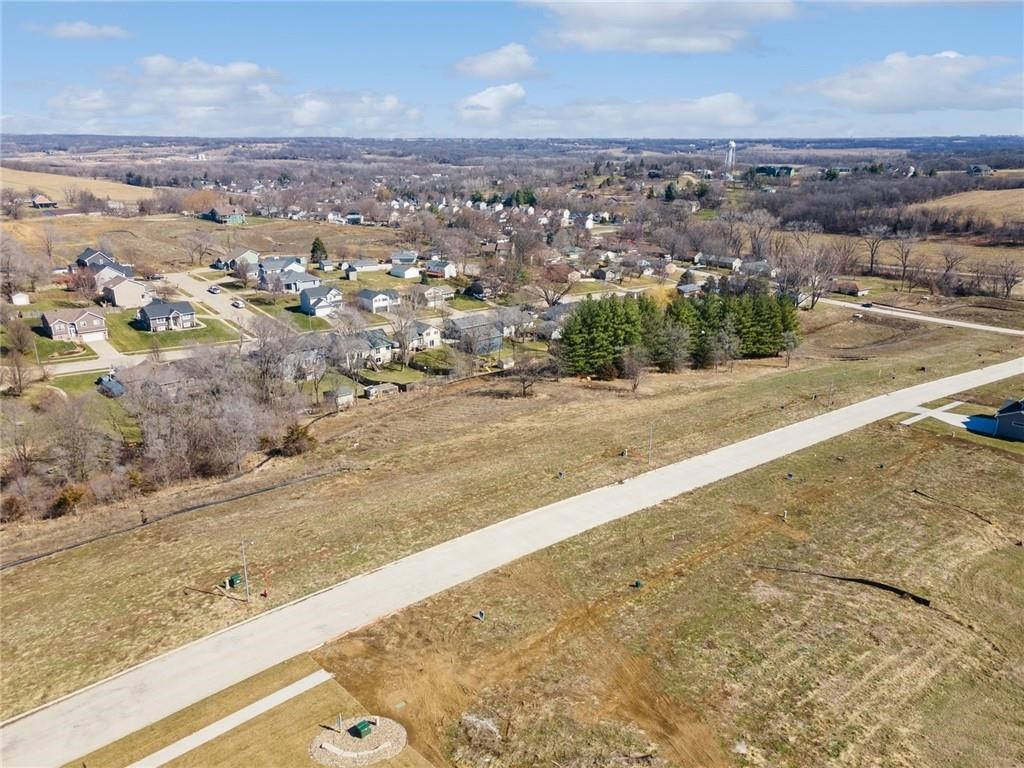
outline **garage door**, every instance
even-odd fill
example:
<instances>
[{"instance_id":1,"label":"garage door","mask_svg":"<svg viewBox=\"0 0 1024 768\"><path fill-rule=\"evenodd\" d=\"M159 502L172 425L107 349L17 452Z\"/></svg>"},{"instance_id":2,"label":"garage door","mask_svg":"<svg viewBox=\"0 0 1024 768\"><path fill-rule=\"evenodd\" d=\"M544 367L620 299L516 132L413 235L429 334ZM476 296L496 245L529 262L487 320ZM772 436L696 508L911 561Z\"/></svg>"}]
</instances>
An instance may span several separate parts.
<instances>
[{"instance_id":1,"label":"garage door","mask_svg":"<svg viewBox=\"0 0 1024 768\"><path fill-rule=\"evenodd\" d=\"M107 335L105 331L93 331L80 334L79 339L83 342L88 343L96 341L101 341L106 339Z\"/></svg>"}]
</instances>

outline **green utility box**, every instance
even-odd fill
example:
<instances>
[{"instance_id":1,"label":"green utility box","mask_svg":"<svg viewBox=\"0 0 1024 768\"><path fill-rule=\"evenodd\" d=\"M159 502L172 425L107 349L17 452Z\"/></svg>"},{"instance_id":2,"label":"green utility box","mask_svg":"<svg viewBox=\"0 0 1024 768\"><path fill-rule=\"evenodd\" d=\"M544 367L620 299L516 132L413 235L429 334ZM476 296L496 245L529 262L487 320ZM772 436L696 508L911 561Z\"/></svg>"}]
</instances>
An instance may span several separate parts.
<instances>
[{"instance_id":1,"label":"green utility box","mask_svg":"<svg viewBox=\"0 0 1024 768\"><path fill-rule=\"evenodd\" d=\"M229 576L228 580L228 584L230 588L234 588L242 583L242 575L238 573L234 573Z\"/></svg>"},{"instance_id":2,"label":"green utility box","mask_svg":"<svg viewBox=\"0 0 1024 768\"><path fill-rule=\"evenodd\" d=\"M367 736L371 733L372 727L371 723L366 720L361 720L349 728L349 733L353 736L359 738L363 738Z\"/></svg>"}]
</instances>

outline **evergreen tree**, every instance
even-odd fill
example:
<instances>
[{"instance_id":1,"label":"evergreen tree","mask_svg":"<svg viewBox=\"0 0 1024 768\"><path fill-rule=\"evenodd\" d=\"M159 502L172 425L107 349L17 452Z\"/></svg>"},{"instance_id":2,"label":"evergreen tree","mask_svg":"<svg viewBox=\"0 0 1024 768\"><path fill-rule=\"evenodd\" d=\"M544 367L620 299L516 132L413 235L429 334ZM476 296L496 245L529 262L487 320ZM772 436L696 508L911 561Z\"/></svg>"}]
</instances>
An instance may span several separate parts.
<instances>
[{"instance_id":1,"label":"evergreen tree","mask_svg":"<svg viewBox=\"0 0 1024 768\"><path fill-rule=\"evenodd\" d=\"M311 260L315 262L327 258L327 250L321 239L317 235L312 244L310 253L311 255Z\"/></svg>"},{"instance_id":2,"label":"evergreen tree","mask_svg":"<svg viewBox=\"0 0 1024 768\"><path fill-rule=\"evenodd\" d=\"M670 203L674 201L677 197L677 193L675 188L674 183L670 182L666 187L664 193L664 200Z\"/></svg>"}]
</instances>

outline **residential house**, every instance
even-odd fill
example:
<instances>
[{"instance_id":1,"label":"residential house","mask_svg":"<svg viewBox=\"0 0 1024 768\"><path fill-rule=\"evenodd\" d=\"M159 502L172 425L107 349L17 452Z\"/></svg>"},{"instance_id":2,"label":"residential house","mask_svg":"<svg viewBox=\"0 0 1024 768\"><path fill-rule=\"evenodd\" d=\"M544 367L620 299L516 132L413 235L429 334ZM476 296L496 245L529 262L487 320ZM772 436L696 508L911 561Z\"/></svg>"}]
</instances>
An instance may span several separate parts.
<instances>
[{"instance_id":1,"label":"residential house","mask_svg":"<svg viewBox=\"0 0 1024 768\"><path fill-rule=\"evenodd\" d=\"M389 275L402 279L412 280L420 278L421 274L419 268L413 264L394 264L389 271Z\"/></svg>"},{"instance_id":2,"label":"residential house","mask_svg":"<svg viewBox=\"0 0 1024 768\"><path fill-rule=\"evenodd\" d=\"M1017 441L1024 441L1024 400L1006 400L995 415L996 424L994 435L1001 438Z\"/></svg>"},{"instance_id":3,"label":"residential house","mask_svg":"<svg viewBox=\"0 0 1024 768\"><path fill-rule=\"evenodd\" d=\"M971 164L967 170L967 174L971 176L990 176L994 174L994 170L990 166L983 164Z\"/></svg>"},{"instance_id":4,"label":"residential house","mask_svg":"<svg viewBox=\"0 0 1024 768\"><path fill-rule=\"evenodd\" d=\"M86 343L108 339L108 334L104 316L98 312L87 309L64 309L44 312L41 318L43 333L54 340L79 341Z\"/></svg>"},{"instance_id":5,"label":"residential house","mask_svg":"<svg viewBox=\"0 0 1024 768\"><path fill-rule=\"evenodd\" d=\"M106 285L114 280L129 279L133 277L130 268L126 268L122 265L109 266L105 265L94 271L93 277L97 290L101 293Z\"/></svg>"},{"instance_id":6,"label":"residential house","mask_svg":"<svg viewBox=\"0 0 1024 768\"><path fill-rule=\"evenodd\" d=\"M398 386L392 383L383 383L365 387L364 394L369 400L374 400L387 398L398 394L400 390Z\"/></svg>"},{"instance_id":7,"label":"residential house","mask_svg":"<svg viewBox=\"0 0 1024 768\"><path fill-rule=\"evenodd\" d=\"M456 318L449 318L445 323L444 332L445 338L450 339L461 349L472 354L483 355L493 353L501 348L504 336L504 326L490 313L482 312L469 314Z\"/></svg>"},{"instance_id":8,"label":"residential house","mask_svg":"<svg viewBox=\"0 0 1024 768\"><path fill-rule=\"evenodd\" d=\"M347 213L344 218L345 223L349 225L362 225L364 222L363 214L353 211Z\"/></svg>"},{"instance_id":9,"label":"residential house","mask_svg":"<svg viewBox=\"0 0 1024 768\"><path fill-rule=\"evenodd\" d=\"M360 272L386 271L390 269L390 264L366 259L361 259L345 263L341 266L346 275L346 278L350 280L357 280Z\"/></svg>"},{"instance_id":10,"label":"residential house","mask_svg":"<svg viewBox=\"0 0 1024 768\"><path fill-rule=\"evenodd\" d=\"M390 311L392 307L392 300L389 292L370 289L361 289L357 295L357 304L362 308L374 314L386 312Z\"/></svg>"},{"instance_id":11,"label":"residential house","mask_svg":"<svg viewBox=\"0 0 1024 768\"><path fill-rule=\"evenodd\" d=\"M126 390L122 383L111 375L105 375L98 378L96 383L101 394L111 398L119 397L125 394Z\"/></svg>"},{"instance_id":12,"label":"residential house","mask_svg":"<svg viewBox=\"0 0 1024 768\"><path fill-rule=\"evenodd\" d=\"M751 277L761 277L769 279L774 279L777 273L776 269L770 265L768 261L764 260L751 260L742 262L739 270L742 273Z\"/></svg>"},{"instance_id":13,"label":"residential house","mask_svg":"<svg viewBox=\"0 0 1024 768\"><path fill-rule=\"evenodd\" d=\"M248 248L240 247L230 250L223 260L224 268L230 270L236 269L239 263L244 262L249 264L254 270L258 267L260 256L259 252Z\"/></svg>"},{"instance_id":14,"label":"residential house","mask_svg":"<svg viewBox=\"0 0 1024 768\"><path fill-rule=\"evenodd\" d=\"M458 274L458 270L456 264L452 262L443 260L432 260L426 263L425 271L428 277L443 279L455 278Z\"/></svg>"},{"instance_id":15,"label":"residential house","mask_svg":"<svg viewBox=\"0 0 1024 768\"><path fill-rule=\"evenodd\" d=\"M304 289L318 286L322 283L319 277L307 273L300 257L293 256L270 257L263 260L258 267L258 287L262 290L272 290L279 284L280 289L288 292L297 293Z\"/></svg>"},{"instance_id":16,"label":"residential house","mask_svg":"<svg viewBox=\"0 0 1024 768\"><path fill-rule=\"evenodd\" d=\"M316 287L306 288L300 291L300 311L310 316L322 316L329 315L342 305L342 292L335 287L321 285Z\"/></svg>"},{"instance_id":17,"label":"residential house","mask_svg":"<svg viewBox=\"0 0 1024 768\"><path fill-rule=\"evenodd\" d=\"M863 288L853 281L834 281L833 290L838 293L851 296L863 296L868 295L869 289Z\"/></svg>"},{"instance_id":18,"label":"residential house","mask_svg":"<svg viewBox=\"0 0 1024 768\"><path fill-rule=\"evenodd\" d=\"M158 332L172 330L184 330L197 327L196 312L190 303L186 301L169 302L161 299L155 299L139 309L136 319L139 326L144 330L151 332Z\"/></svg>"},{"instance_id":19,"label":"residential house","mask_svg":"<svg viewBox=\"0 0 1024 768\"><path fill-rule=\"evenodd\" d=\"M200 214L199 218L211 221L219 224L234 225L240 225L246 222L245 214L243 209L237 206L230 205L211 208L207 213Z\"/></svg>"},{"instance_id":20,"label":"residential house","mask_svg":"<svg viewBox=\"0 0 1024 768\"><path fill-rule=\"evenodd\" d=\"M401 250L393 253L390 258L391 265L414 265L418 261L419 255L417 251L413 250Z\"/></svg>"},{"instance_id":21,"label":"residential house","mask_svg":"<svg viewBox=\"0 0 1024 768\"><path fill-rule=\"evenodd\" d=\"M138 308L148 303L152 298L146 285L134 279L118 276L105 283L102 289L102 296L105 301L117 307Z\"/></svg>"},{"instance_id":22,"label":"residential house","mask_svg":"<svg viewBox=\"0 0 1024 768\"><path fill-rule=\"evenodd\" d=\"M31 202L32 208L43 209L54 209L58 207L56 202L54 202L45 195L41 194L32 195Z\"/></svg>"},{"instance_id":23,"label":"residential house","mask_svg":"<svg viewBox=\"0 0 1024 768\"><path fill-rule=\"evenodd\" d=\"M480 300L485 300L495 297L495 291L490 285L482 281L478 280L473 282L470 286L465 289L465 295Z\"/></svg>"},{"instance_id":24,"label":"residential house","mask_svg":"<svg viewBox=\"0 0 1024 768\"><path fill-rule=\"evenodd\" d=\"M699 266L707 266L728 269L734 272L739 271L743 263L741 259L725 256L720 256L698 252L694 257L693 264Z\"/></svg>"},{"instance_id":25,"label":"residential house","mask_svg":"<svg viewBox=\"0 0 1024 768\"><path fill-rule=\"evenodd\" d=\"M316 262L317 269L323 272L331 272L335 270L335 264L328 259L321 259Z\"/></svg>"},{"instance_id":26,"label":"residential house","mask_svg":"<svg viewBox=\"0 0 1024 768\"><path fill-rule=\"evenodd\" d=\"M703 288L701 285L694 283L679 283L676 289L679 294L684 297L693 297L698 295L702 292Z\"/></svg>"},{"instance_id":27,"label":"residential house","mask_svg":"<svg viewBox=\"0 0 1024 768\"><path fill-rule=\"evenodd\" d=\"M414 285L410 287L410 298L414 305L429 308L439 308L445 306L446 302L454 298L456 292L454 288L446 285Z\"/></svg>"},{"instance_id":28,"label":"residential house","mask_svg":"<svg viewBox=\"0 0 1024 768\"><path fill-rule=\"evenodd\" d=\"M606 281L614 281L620 279L621 273L617 270L610 267L599 267L591 272L592 277L597 280Z\"/></svg>"},{"instance_id":29,"label":"residential house","mask_svg":"<svg viewBox=\"0 0 1024 768\"><path fill-rule=\"evenodd\" d=\"M192 380L185 365L179 362L154 362L150 360L145 360L130 367L118 369L113 378L128 390L140 391L151 396L159 396L172 399L191 388Z\"/></svg>"},{"instance_id":30,"label":"residential house","mask_svg":"<svg viewBox=\"0 0 1024 768\"><path fill-rule=\"evenodd\" d=\"M409 348L414 351L418 351L435 348L441 346L442 342L442 337L441 330L437 327L421 321L414 321L412 324L412 333L414 334L410 340Z\"/></svg>"}]
</instances>

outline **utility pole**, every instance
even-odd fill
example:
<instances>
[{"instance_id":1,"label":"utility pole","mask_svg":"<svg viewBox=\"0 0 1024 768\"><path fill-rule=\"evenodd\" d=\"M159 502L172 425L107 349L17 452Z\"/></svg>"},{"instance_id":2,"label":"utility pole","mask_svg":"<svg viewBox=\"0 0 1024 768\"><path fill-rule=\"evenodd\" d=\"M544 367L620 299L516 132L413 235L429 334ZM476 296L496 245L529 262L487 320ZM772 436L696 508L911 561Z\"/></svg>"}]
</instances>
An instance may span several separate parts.
<instances>
[{"instance_id":1,"label":"utility pole","mask_svg":"<svg viewBox=\"0 0 1024 768\"><path fill-rule=\"evenodd\" d=\"M247 542L243 542L241 545L241 556L243 568L243 576L245 588L245 597L247 604L250 600L250 590L245 549Z\"/></svg>"},{"instance_id":2,"label":"utility pole","mask_svg":"<svg viewBox=\"0 0 1024 768\"><path fill-rule=\"evenodd\" d=\"M652 421L650 429L649 444L648 461L648 465L651 466L653 461L653 444L654 424Z\"/></svg>"}]
</instances>

